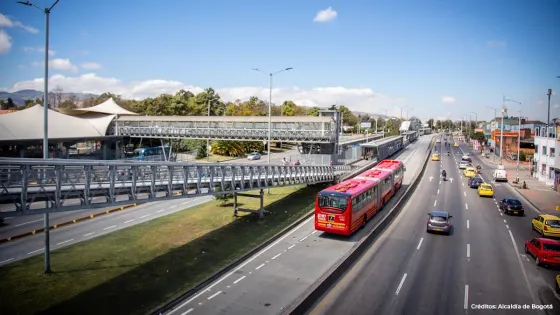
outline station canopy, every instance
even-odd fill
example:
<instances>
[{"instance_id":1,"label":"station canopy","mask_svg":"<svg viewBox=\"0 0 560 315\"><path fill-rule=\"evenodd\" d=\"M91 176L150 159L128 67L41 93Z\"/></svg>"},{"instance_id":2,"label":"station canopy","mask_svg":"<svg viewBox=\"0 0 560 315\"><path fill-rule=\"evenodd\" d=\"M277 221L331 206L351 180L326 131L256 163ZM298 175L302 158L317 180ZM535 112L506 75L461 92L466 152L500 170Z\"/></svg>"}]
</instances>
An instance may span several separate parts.
<instances>
[{"instance_id":1,"label":"station canopy","mask_svg":"<svg viewBox=\"0 0 560 315\"><path fill-rule=\"evenodd\" d=\"M113 98L109 98L104 102L95 106L85 108L67 109L60 109L61 112L69 115L76 116L81 115L87 113L96 113L108 115L119 115L134 116L139 114L127 110L122 107L115 102Z\"/></svg>"},{"instance_id":2,"label":"station canopy","mask_svg":"<svg viewBox=\"0 0 560 315\"><path fill-rule=\"evenodd\" d=\"M86 118L75 117L68 115L49 109L48 112L48 139L59 140L81 138L94 138L105 137L107 130L115 115L100 114ZM0 141L28 141L39 140L43 138L43 129L44 109L42 105L36 105L29 108L11 113L0 115Z\"/></svg>"}]
</instances>

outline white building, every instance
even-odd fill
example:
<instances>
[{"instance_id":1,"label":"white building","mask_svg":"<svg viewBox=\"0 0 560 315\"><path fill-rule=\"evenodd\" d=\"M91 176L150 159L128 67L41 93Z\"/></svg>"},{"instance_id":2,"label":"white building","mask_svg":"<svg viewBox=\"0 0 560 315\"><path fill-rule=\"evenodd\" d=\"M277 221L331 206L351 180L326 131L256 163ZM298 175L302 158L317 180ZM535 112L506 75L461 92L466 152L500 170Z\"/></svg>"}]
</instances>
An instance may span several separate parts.
<instances>
[{"instance_id":1,"label":"white building","mask_svg":"<svg viewBox=\"0 0 560 315\"><path fill-rule=\"evenodd\" d=\"M535 152L532 166L534 171L533 177L537 178L542 182L549 186L555 186L555 181L558 176L555 176L555 165L560 165L560 157L556 155L556 151L560 150L560 143L557 138L557 128L553 126L548 127L549 129L548 136L546 131L547 127L544 127L535 128L535 139L534 137Z\"/></svg>"}]
</instances>

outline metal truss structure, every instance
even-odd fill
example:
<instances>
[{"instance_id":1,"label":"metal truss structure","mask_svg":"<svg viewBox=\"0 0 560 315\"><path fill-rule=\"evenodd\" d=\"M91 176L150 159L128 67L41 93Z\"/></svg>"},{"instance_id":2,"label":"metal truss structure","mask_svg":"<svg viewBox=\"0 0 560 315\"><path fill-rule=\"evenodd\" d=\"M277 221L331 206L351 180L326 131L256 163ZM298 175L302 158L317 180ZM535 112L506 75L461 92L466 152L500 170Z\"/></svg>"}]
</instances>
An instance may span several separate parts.
<instances>
[{"instance_id":1,"label":"metal truss structure","mask_svg":"<svg viewBox=\"0 0 560 315\"><path fill-rule=\"evenodd\" d=\"M268 117L258 116L211 116L207 117L191 116L122 116L108 129L122 136L167 139L204 139L227 140L262 141L268 141ZM336 141L335 122L331 117L312 117L308 116L284 117L272 117L271 136L272 141L323 143L333 143Z\"/></svg>"},{"instance_id":2,"label":"metal truss structure","mask_svg":"<svg viewBox=\"0 0 560 315\"><path fill-rule=\"evenodd\" d=\"M350 171L351 166L298 166L219 164L195 164L171 162L145 162L61 160L11 159L0 160L0 203L13 205L13 211L0 211L0 216L16 216L105 207L111 205L121 205L139 202L148 202L164 199L196 197L206 195L229 194L246 191L283 186L324 183L335 181L336 177Z\"/></svg>"}]
</instances>

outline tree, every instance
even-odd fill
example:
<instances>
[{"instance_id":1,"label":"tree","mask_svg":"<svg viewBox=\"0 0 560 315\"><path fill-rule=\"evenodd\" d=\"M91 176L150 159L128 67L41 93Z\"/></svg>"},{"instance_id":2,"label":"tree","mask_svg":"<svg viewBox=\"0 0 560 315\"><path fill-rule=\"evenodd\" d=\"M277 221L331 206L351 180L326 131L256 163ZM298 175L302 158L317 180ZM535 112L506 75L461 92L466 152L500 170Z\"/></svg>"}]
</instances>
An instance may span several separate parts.
<instances>
[{"instance_id":1,"label":"tree","mask_svg":"<svg viewBox=\"0 0 560 315\"><path fill-rule=\"evenodd\" d=\"M470 136L471 139L479 141L480 143L484 143L486 142L486 138L484 134L485 133L479 132L472 132Z\"/></svg>"},{"instance_id":2,"label":"tree","mask_svg":"<svg viewBox=\"0 0 560 315\"><path fill-rule=\"evenodd\" d=\"M429 119L427 123L429 128L433 128L434 126L434 119Z\"/></svg>"},{"instance_id":3,"label":"tree","mask_svg":"<svg viewBox=\"0 0 560 315\"><path fill-rule=\"evenodd\" d=\"M221 206L225 206L228 202L228 201L234 197L234 195L230 193L223 193L225 194L220 194L214 195L214 199L219 201L221 205ZM220 192L222 191L221 186L217 186L216 188L215 186L215 192Z\"/></svg>"},{"instance_id":4,"label":"tree","mask_svg":"<svg viewBox=\"0 0 560 315\"><path fill-rule=\"evenodd\" d=\"M59 108L65 108L72 109L76 108L76 104L75 104L70 100L64 100L59 104Z\"/></svg>"},{"instance_id":5,"label":"tree","mask_svg":"<svg viewBox=\"0 0 560 315\"><path fill-rule=\"evenodd\" d=\"M341 113L342 117L343 124L349 126L356 126L358 122L358 118L350 111L350 109L343 105L339 105L341 106L338 106L338 111Z\"/></svg>"},{"instance_id":6,"label":"tree","mask_svg":"<svg viewBox=\"0 0 560 315\"><path fill-rule=\"evenodd\" d=\"M15 109L17 107L15 103L13 102L12 98L8 98L6 103L5 105L5 109Z\"/></svg>"},{"instance_id":7,"label":"tree","mask_svg":"<svg viewBox=\"0 0 560 315\"><path fill-rule=\"evenodd\" d=\"M315 106L311 108L310 108L307 113L307 115L312 116L319 116L319 109L320 111L319 107Z\"/></svg>"},{"instance_id":8,"label":"tree","mask_svg":"<svg viewBox=\"0 0 560 315\"><path fill-rule=\"evenodd\" d=\"M58 108L60 105L62 101L62 97L63 91L61 87L57 86L53 91L49 92L49 102L50 108Z\"/></svg>"}]
</instances>

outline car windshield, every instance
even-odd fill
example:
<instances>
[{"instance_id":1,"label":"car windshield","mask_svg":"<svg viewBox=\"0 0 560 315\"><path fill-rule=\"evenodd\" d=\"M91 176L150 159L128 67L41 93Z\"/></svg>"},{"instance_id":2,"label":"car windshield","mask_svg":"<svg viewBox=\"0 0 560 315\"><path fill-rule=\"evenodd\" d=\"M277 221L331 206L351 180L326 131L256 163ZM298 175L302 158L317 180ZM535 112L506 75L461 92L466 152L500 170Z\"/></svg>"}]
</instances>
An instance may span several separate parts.
<instances>
[{"instance_id":1,"label":"car windshield","mask_svg":"<svg viewBox=\"0 0 560 315\"><path fill-rule=\"evenodd\" d=\"M442 216L436 216L432 215L430 218L430 221L437 222L446 222L446 217Z\"/></svg>"},{"instance_id":2,"label":"car windshield","mask_svg":"<svg viewBox=\"0 0 560 315\"><path fill-rule=\"evenodd\" d=\"M483 190L492 190L492 187L488 185L482 185L481 188Z\"/></svg>"},{"instance_id":3,"label":"car windshield","mask_svg":"<svg viewBox=\"0 0 560 315\"><path fill-rule=\"evenodd\" d=\"M322 208L332 208L343 211L347 208L348 204L348 200L346 197L331 195L324 194L320 194L319 197L319 207Z\"/></svg>"},{"instance_id":4,"label":"car windshield","mask_svg":"<svg viewBox=\"0 0 560 315\"><path fill-rule=\"evenodd\" d=\"M508 203L511 205L517 206L521 205L520 201L516 200L510 200L512 199L508 200Z\"/></svg>"},{"instance_id":5,"label":"car windshield","mask_svg":"<svg viewBox=\"0 0 560 315\"><path fill-rule=\"evenodd\" d=\"M554 228L560 228L560 220L548 220L546 221L546 225L547 225Z\"/></svg>"},{"instance_id":6,"label":"car windshield","mask_svg":"<svg viewBox=\"0 0 560 315\"><path fill-rule=\"evenodd\" d=\"M546 251L551 251L560 252L560 244L545 244L547 243L543 244L543 249Z\"/></svg>"}]
</instances>

